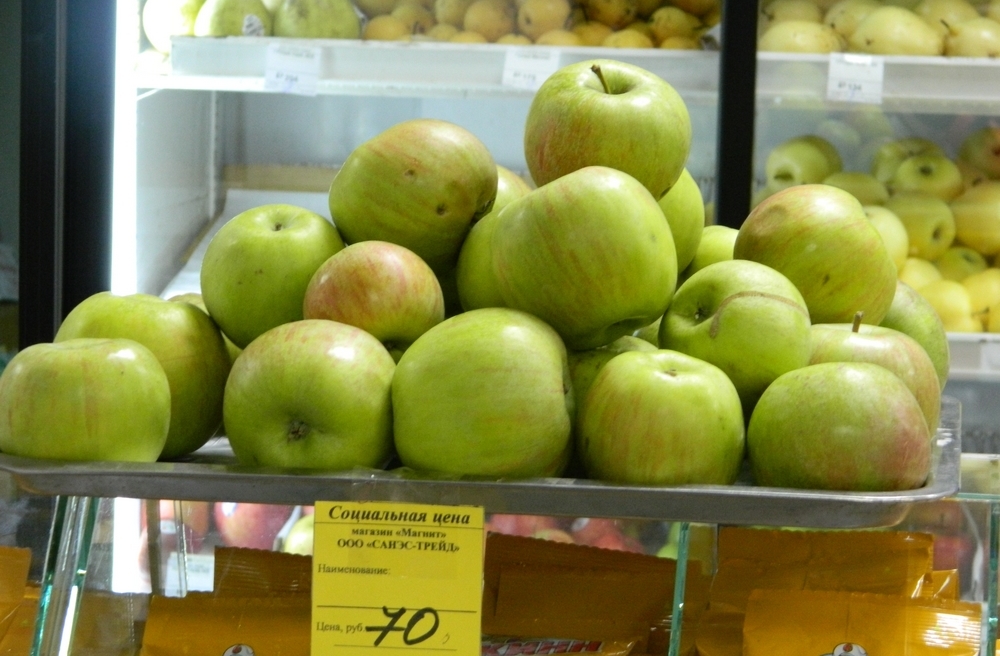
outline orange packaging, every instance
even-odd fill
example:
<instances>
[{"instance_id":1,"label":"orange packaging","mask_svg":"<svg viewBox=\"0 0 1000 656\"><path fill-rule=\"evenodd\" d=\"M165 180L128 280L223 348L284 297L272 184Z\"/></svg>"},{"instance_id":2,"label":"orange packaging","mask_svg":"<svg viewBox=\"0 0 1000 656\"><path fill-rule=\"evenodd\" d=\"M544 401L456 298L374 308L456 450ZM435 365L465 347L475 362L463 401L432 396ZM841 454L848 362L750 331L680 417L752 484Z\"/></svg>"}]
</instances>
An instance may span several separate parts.
<instances>
[{"instance_id":1,"label":"orange packaging","mask_svg":"<svg viewBox=\"0 0 1000 656\"><path fill-rule=\"evenodd\" d=\"M0 546L0 640L14 621L25 594L31 559L31 551L26 548L21 548Z\"/></svg>"},{"instance_id":2,"label":"orange packaging","mask_svg":"<svg viewBox=\"0 0 1000 656\"><path fill-rule=\"evenodd\" d=\"M567 640L559 639L515 638L504 638L484 636L482 642L481 656L536 656L558 654L598 654L602 656L627 656L632 653L634 641Z\"/></svg>"},{"instance_id":3,"label":"orange packaging","mask_svg":"<svg viewBox=\"0 0 1000 656\"><path fill-rule=\"evenodd\" d=\"M28 587L23 592L23 597L11 616L6 628L6 632L0 635L0 656L29 656L35 635L35 625L39 602L39 589L34 587Z\"/></svg>"},{"instance_id":4,"label":"orange packaging","mask_svg":"<svg viewBox=\"0 0 1000 656\"><path fill-rule=\"evenodd\" d=\"M312 557L308 556L289 554L264 550L219 547L214 550L214 572L213 591L218 596L266 596L276 594L301 594L309 597L311 590Z\"/></svg>"},{"instance_id":5,"label":"orange packaging","mask_svg":"<svg viewBox=\"0 0 1000 656\"><path fill-rule=\"evenodd\" d=\"M893 596L843 592L788 590L756 590L751 595L747 605L743 630L743 656L799 656L806 654L829 656L973 656L979 653L982 610L980 604L948 601L930 602Z\"/></svg>"}]
</instances>

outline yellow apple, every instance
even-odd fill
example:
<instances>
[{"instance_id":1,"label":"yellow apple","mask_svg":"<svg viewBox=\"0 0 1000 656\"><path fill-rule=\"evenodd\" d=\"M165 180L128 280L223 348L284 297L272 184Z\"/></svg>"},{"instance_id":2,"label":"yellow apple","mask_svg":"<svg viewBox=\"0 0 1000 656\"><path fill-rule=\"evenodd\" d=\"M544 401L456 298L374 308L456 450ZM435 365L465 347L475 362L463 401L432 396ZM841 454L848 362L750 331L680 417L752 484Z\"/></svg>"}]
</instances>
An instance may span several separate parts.
<instances>
[{"instance_id":1,"label":"yellow apple","mask_svg":"<svg viewBox=\"0 0 1000 656\"><path fill-rule=\"evenodd\" d=\"M587 21L573 27L572 31L578 35L585 46L598 46L614 31L605 24L595 21Z\"/></svg>"},{"instance_id":2,"label":"yellow apple","mask_svg":"<svg viewBox=\"0 0 1000 656\"><path fill-rule=\"evenodd\" d=\"M517 25L520 32L532 40L536 40L544 34L553 30L561 30L565 28L571 12L571 7L568 0L527 0L517 9Z\"/></svg>"},{"instance_id":3,"label":"yellow apple","mask_svg":"<svg viewBox=\"0 0 1000 656\"><path fill-rule=\"evenodd\" d=\"M923 0L914 8L914 12L939 33L943 36L947 36L951 29L966 21L980 17L978 11L966 0Z\"/></svg>"},{"instance_id":4,"label":"yellow apple","mask_svg":"<svg viewBox=\"0 0 1000 656\"><path fill-rule=\"evenodd\" d=\"M758 50L763 51L825 54L844 50L843 38L831 28L818 22L797 20L777 22L766 30L758 41Z\"/></svg>"},{"instance_id":5,"label":"yellow apple","mask_svg":"<svg viewBox=\"0 0 1000 656\"><path fill-rule=\"evenodd\" d=\"M952 246L939 258L934 263L940 272L943 279L961 282L967 277L986 269L988 265L984 257L973 249L965 246Z\"/></svg>"},{"instance_id":6,"label":"yellow apple","mask_svg":"<svg viewBox=\"0 0 1000 656\"><path fill-rule=\"evenodd\" d=\"M652 32L658 42L670 37L694 37L696 31L701 25L699 19L676 7L670 6L664 6L653 12L649 20Z\"/></svg>"},{"instance_id":7,"label":"yellow apple","mask_svg":"<svg viewBox=\"0 0 1000 656\"><path fill-rule=\"evenodd\" d=\"M521 34L508 33L498 38L496 42L497 44L518 45L531 45L533 42L527 37Z\"/></svg>"},{"instance_id":8,"label":"yellow apple","mask_svg":"<svg viewBox=\"0 0 1000 656\"><path fill-rule=\"evenodd\" d=\"M823 20L822 10L811 0L775 0L760 10L760 29L765 32L777 23L789 21L801 21L819 23Z\"/></svg>"},{"instance_id":9,"label":"yellow apple","mask_svg":"<svg viewBox=\"0 0 1000 656\"><path fill-rule=\"evenodd\" d=\"M602 43L602 47L623 48L652 48L654 45L651 39L637 30L622 29L607 36Z\"/></svg>"},{"instance_id":10,"label":"yellow apple","mask_svg":"<svg viewBox=\"0 0 1000 656\"><path fill-rule=\"evenodd\" d=\"M981 320L985 329L988 322L987 315L991 307L1000 303L1000 268L988 268L982 271L966 277L961 284L968 290L972 311L972 315Z\"/></svg>"},{"instance_id":11,"label":"yellow apple","mask_svg":"<svg viewBox=\"0 0 1000 656\"><path fill-rule=\"evenodd\" d=\"M585 0L582 4L588 20L601 22L615 30L620 29L635 20L638 13L638 5L637 0Z\"/></svg>"},{"instance_id":12,"label":"yellow apple","mask_svg":"<svg viewBox=\"0 0 1000 656\"><path fill-rule=\"evenodd\" d=\"M876 0L840 0L829 8L823 18L823 23L830 27L845 39L849 39L859 24L873 11L881 6Z\"/></svg>"},{"instance_id":13,"label":"yellow apple","mask_svg":"<svg viewBox=\"0 0 1000 656\"><path fill-rule=\"evenodd\" d=\"M658 47L662 49L693 50L700 50L701 48L699 41L693 38L685 37L668 37L660 42Z\"/></svg>"},{"instance_id":14,"label":"yellow apple","mask_svg":"<svg viewBox=\"0 0 1000 656\"><path fill-rule=\"evenodd\" d=\"M421 5L411 1L400 4L392 11L390 15L400 19L407 27L410 34L424 34L432 28L436 22L433 14Z\"/></svg>"},{"instance_id":15,"label":"yellow apple","mask_svg":"<svg viewBox=\"0 0 1000 656\"><path fill-rule=\"evenodd\" d=\"M941 256L947 248L951 246L956 234L956 222L949 205L939 198L928 194L917 192L906 192L892 197L883 205L898 216L906 228L910 243L910 255L932 261Z\"/></svg>"},{"instance_id":16,"label":"yellow apple","mask_svg":"<svg viewBox=\"0 0 1000 656\"><path fill-rule=\"evenodd\" d=\"M968 291L961 283L945 280L937 280L917 290L934 308L941 319L946 331L951 332L976 332L981 331L981 323L972 317L972 310L971 301Z\"/></svg>"},{"instance_id":17,"label":"yellow apple","mask_svg":"<svg viewBox=\"0 0 1000 656\"><path fill-rule=\"evenodd\" d=\"M989 180L970 188L952 202L951 207L954 217L957 237L959 241L986 256L994 255L1000 253L1000 181Z\"/></svg>"},{"instance_id":18,"label":"yellow apple","mask_svg":"<svg viewBox=\"0 0 1000 656\"><path fill-rule=\"evenodd\" d=\"M410 30L404 21L397 17L387 14L382 14L374 17L367 22L363 31L362 38L368 40L376 40L389 41L405 39L411 36Z\"/></svg>"},{"instance_id":19,"label":"yellow apple","mask_svg":"<svg viewBox=\"0 0 1000 656\"><path fill-rule=\"evenodd\" d=\"M821 182L837 187L849 192L865 206L884 204L890 198L886 186L872 175L867 173L851 171L840 171L830 175Z\"/></svg>"},{"instance_id":20,"label":"yellow apple","mask_svg":"<svg viewBox=\"0 0 1000 656\"><path fill-rule=\"evenodd\" d=\"M909 249L909 238L905 227L899 218L889 210L879 206L867 205L864 210L869 220L882 237L891 258L897 269L897 273L901 271L908 257Z\"/></svg>"},{"instance_id":21,"label":"yellow apple","mask_svg":"<svg viewBox=\"0 0 1000 656\"><path fill-rule=\"evenodd\" d=\"M572 32L564 29L555 29L544 33L534 42L538 45L563 46L580 46L584 45L579 36Z\"/></svg>"},{"instance_id":22,"label":"yellow apple","mask_svg":"<svg viewBox=\"0 0 1000 656\"><path fill-rule=\"evenodd\" d=\"M943 54L944 42L942 35L911 11L898 7L884 6L871 12L857 27L849 40L850 49L857 52L886 55L934 56Z\"/></svg>"},{"instance_id":23,"label":"yellow apple","mask_svg":"<svg viewBox=\"0 0 1000 656\"><path fill-rule=\"evenodd\" d=\"M435 18L438 24L450 24L457 28L461 27L464 19L465 13L474 0L435 0L433 9Z\"/></svg>"},{"instance_id":24,"label":"yellow apple","mask_svg":"<svg viewBox=\"0 0 1000 656\"><path fill-rule=\"evenodd\" d=\"M989 308L986 327L987 331L993 333L1000 333L1000 303Z\"/></svg>"},{"instance_id":25,"label":"yellow apple","mask_svg":"<svg viewBox=\"0 0 1000 656\"><path fill-rule=\"evenodd\" d=\"M911 257L906 259L902 266L898 270L898 279L913 288L919 290L930 283L938 281L942 279L941 273L933 263L920 258Z\"/></svg>"},{"instance_id":26,"label":"yellow apple","mask_svg":"<svg viewBox=\"0 0 1000 656\"><path fill-rule=\"evenodd\" d=\"M1000 56L1000 22L989 18L976 17L951 27L945 42L945 55L957 57L984 57L995 58Z\"/></svg>"},{"instance_id":27,"label":"yellow apple","mask_svg":"<svg viewBox=\"0 0 1000 656\"><path fill-rule=\"evenodd\" d=\"M438 23L429 30L426 35L429 38L438 41L449 41L459 30L455 25L448 23Z\"/></svg>"},{"instance_id":28,"label":"yellow apple","mask_svg":"<svg viewBox=\"0 0 1000 656\"><path fill-rule=\"evenodd\" d=\"M478 32L466 30L463 30L458 32L448 40L451 42L460 43L488 43L487 38Z\"/></svg>"},{"instance_id":29,"label":"yellow apple","mask_svg":"<svg viewBox=\"0 0 1000 656\"><path fill-rule=\"evenodd\" d=\"M506 3L493 0L476 0L467 8L463 21L463 29L467 31L476 32L482 35L488 42L493 42L503 35L514 31L516 24L516 19L513 6Z\"/></svg>"}]
</instances>

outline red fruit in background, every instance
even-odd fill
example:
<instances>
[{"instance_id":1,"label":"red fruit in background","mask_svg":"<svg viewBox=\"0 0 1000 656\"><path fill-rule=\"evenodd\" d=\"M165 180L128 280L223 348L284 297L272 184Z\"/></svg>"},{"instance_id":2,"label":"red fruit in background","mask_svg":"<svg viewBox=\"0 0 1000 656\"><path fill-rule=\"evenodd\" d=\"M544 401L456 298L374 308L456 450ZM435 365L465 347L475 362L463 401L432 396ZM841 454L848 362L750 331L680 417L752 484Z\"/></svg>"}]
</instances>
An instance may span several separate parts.
<instances>
[{"instance_id":1,"label":"red fruit in background","mask_svg":"<svg viewBox=\"0 0 1000 656\"><path fill-rule=\"evenodd\" d=\"M578 518L571 525L571 533L574 539L578 544L593 545L607 534L621 536L621 522L613 519L595 518Z\"/></svg>"},{"instance_id":2,"label":"red fruit in background","mask_svg":"<svg viewBox=\"0 0 1000 656\"><path fill-rule=\"evenodd\" d=\"M963 573L969 573L976 550L976 546L971 536L967 535L935 535L933 549L933 566L935 570L945 570L956 569Z\"/></svg>"},{"instance_id":3,"label":"red fruit in background","mask_svg":"<svg viewBox=\"0 0 1000 656\"><path fill-rule=\"evenodd\" d=\"M575 543L572 536L564 530L556 529L542 529L535 532L532 536L537 539L542 539L551 541L571 544Z\"/></svg>"},{"instance_id":4,"label":"red fruit in background","mask_svg":"<svg viewBox=\"0 0 1000 656\"><path fill-rule=\"evenodd\" d=\"M179 503L181 507L182 521L185 529L186 547L187 552L198 552L209 530L210 516L210 503L206 501L185 501L175 502L171 500L159 500L160 528L160 538L163 551L168 552L177 550L176 538L178 529L175 519L175 506ZM147 517L144 510L140 515L140 526L145 535L147 524Z\"/></svg>"},{"instance_id":5,"label":"red fruit in background","mask_svg":"<svg viewBox=\"0 0 1000 656\"><path fill-rule=\"evenodd\" d=\"M559 520L553 517L529 515L492 514L487 522L488 530L504 534L531 537L538 531L548 529L562 529Z\"/></svg>"},{"instance_id":6,"label":"red fruit in background","mask_svg":"<svg viewBox=\"0 0 1000 656\"><path fill-rule=\"evenodd\" d=\"M301 508L302 514L303 516L307 515L311 515L314 514L314 506L302 506Z\"/></svg>"},{"instance_id":7,"label":"red fruit in background","mask_svg":"<svg viewBox=\"0 0 1000 656\"><path fill-rule=\"evenodd\" d=\"M275 538L292 513L293 507L276 505L228 502L216 502L214 508L214 517L216 528L224 544L228 546L269 550L273 548Z\"/></svg>"},{"instance_id":8,"label":"red fruit in background","mask_svg":"<svg viewBox=\"0 0 1000 656\"><path fill-rule=\"evenodd\" d=\"M637 553L645 553L642 544L636 539L630 536L624 535L619 532L607 532L595 540L590 546L601 548Z\"/></svg>"}]
</instances>

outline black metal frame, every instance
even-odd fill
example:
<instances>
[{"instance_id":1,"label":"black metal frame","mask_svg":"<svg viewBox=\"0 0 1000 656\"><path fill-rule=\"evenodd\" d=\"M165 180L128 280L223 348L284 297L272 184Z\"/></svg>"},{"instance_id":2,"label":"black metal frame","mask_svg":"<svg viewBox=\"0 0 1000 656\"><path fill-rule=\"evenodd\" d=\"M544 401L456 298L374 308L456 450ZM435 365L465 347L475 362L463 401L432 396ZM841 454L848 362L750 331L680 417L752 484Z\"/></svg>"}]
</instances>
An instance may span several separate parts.
<instances>
[{"instance_id":1,"label":"black metal frame","mask_svg":"<svg viewBox=\"0 0 1000 656\"><path fill-rule=\"evenodd\" d=\"M111 187L114 113L115 0L89 0L80 3L67 0L22 0L20 194L19 331L21 348L52 339L65 313L85 297L110 286Z\"/></svg>"}]
</instances>

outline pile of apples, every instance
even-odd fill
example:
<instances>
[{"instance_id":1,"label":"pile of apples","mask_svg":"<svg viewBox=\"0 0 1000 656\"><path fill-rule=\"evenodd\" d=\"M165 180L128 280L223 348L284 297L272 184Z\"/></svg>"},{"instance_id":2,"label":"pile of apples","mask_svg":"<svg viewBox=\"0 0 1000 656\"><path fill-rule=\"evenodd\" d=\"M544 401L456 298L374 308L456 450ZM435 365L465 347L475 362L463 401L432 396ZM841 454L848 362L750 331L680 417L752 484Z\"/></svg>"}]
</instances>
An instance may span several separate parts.
<instances>
[{"instance_id":1,"label":"pile of apples","mask_svg":"<svg viewBox=\"0 0 1000 656\"><path fill-rule=\"evenodd\" d=\"M881 234L895 264L899 279L918 291L934 307L948 332L1000 332L1000 167L1000 128L986 126L967 135L953 160L933 141L916 137L888 140L875 151L869 172L842 170L841 156L830 142L814 134L793 138L774 148L768 155L765 167L766 183L756 194L756 202L783 188L798 184L823 183L847 190L863 204L868 217Z\"/></svg>"},{"instance_id":2,"label":"pile of apples","mask_svg":"<svg viewBox=\"0 0 1000 656\"><path fill-rule=\"evenodd\" d=\"M761 2L758 26L758 50L766 51L807 53L854 52L881 55L979 57L997 57L1000 53L1000 0L985 2L971 2L967 0L770 0Z\"/></svg>"},{"instance_id":3,"label":"pile of apples","mask_svg":"<svg viewBox=\"0 0 1000 656\"><path fill-rule=\"evenodd\" d=\"M720 0L539 0L354 0L279 0L146 0L143 10L143 29L154 49L169 54L171 36L268 36L406 41L418 40L519 45L592 46L630 48L701 49L700 36L720 21Z\"/></svg>"},{"instance_id":4,"label":"pile of apples","mask_svg":"<svg viewBox=\"0 0 1000 656\"><path fill-rule=\"evenodd\" d=\"M72 309L53 342L20 351L0 377L0 450L15 456L85 460L178 458L200 447L222 423L239 463L293 471L401 467L420 476L497 480L571 475L636 485L733 484L747 458L757 485L848 490L888 490L920 487L928 475L948 361L947 338L933 307L900 282L885 243L854 196L832 185L801 184L776 192L758 205L739 230L705 226L704 200L685 166L691 143L690 114L669 83L637 66L605 59L570 64L553 74L535 94L522 138L533 188L497 164L480 140L460 126L431 118L401 122L354 149L328 190L332 222L298 206L267 205L244 212L223 225L209 243L201 267L201 300L96 294Z\"/></svg>"}]
</instances>

